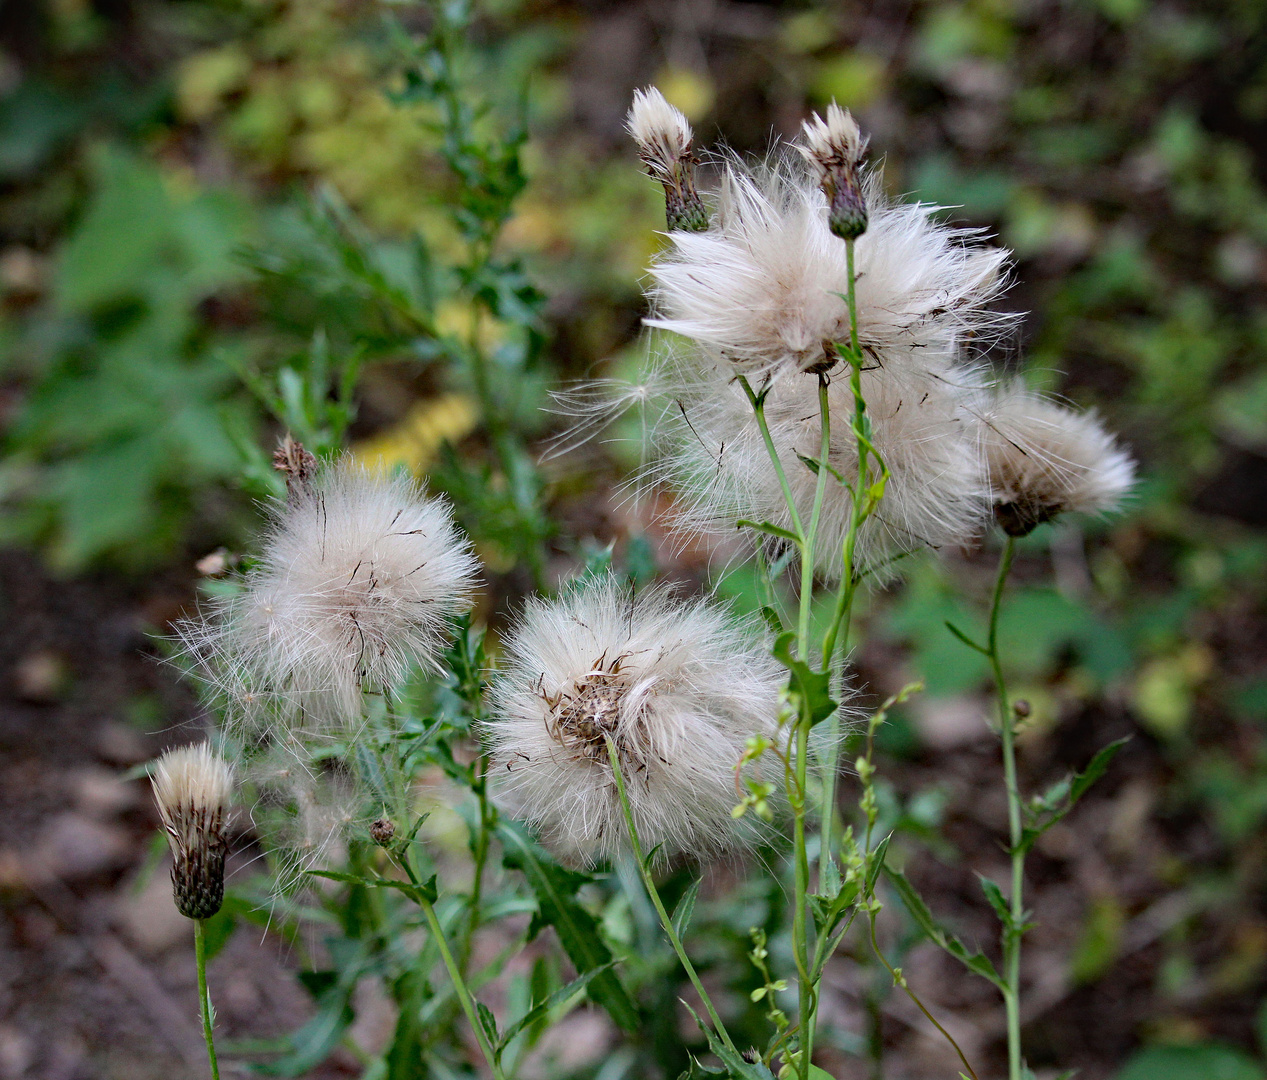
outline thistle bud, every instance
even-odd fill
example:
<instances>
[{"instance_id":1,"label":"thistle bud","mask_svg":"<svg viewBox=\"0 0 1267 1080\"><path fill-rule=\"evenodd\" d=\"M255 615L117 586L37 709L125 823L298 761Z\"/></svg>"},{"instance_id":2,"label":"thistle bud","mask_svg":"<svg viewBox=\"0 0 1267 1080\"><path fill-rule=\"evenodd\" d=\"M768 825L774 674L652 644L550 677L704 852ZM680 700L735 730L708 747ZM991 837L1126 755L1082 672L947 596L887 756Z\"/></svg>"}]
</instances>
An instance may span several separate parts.
<instances>
[{"instance_id":1,"label":"thistle bud","mask_svg":"<svg viewBox=\"0 0 1267 1080\"><path fill-rule=\"evenodd\" d=\"M639 155L651 176L662 184L665 192L667 225L670 231L701 232L709 227L708 213L694 186L693 132L685 116L665 99L659 90L653 87L647 90L636 90L625 128L639 146Z\"/></svg>"},{"instance_id":2,"label":"thistle bud","mask_svg":"<svg viewBox=\"0 0 1267 1080\"><path fill-rule=\"evenodd\" d=\"M192 919L207 919L219 912L223 901L225 856L227 851L228 810L233 788L232 768L206 743L170 751L159 759L151 779L160 815L174 856L172 875L174 901L181 914Z\"/></svg>"},{"instance_id":3,"label":"thistle bud","mask_svg":"<svg viewBox=\"0 0 1267 1080\"><path fill-rule=\"evenodd\" d=\"M375 844L384 847L390 844L395 834L395 825L390 819L383 817L372 822L369 827L369 833L372 840Z\"/></svg>"},{"instance_id":4,"label":"thistle bud","mask_svg":"<svg viewBox=\"0 0 1267 1080\"><path fill-rule=\"evenodd\" d=\"M288 502L293 505L300 501L307 493L317 468L316 457L288 434L273 456L273 467L284 474L287 490Z\"/></svg>"},{"instance_id":5,"label":"thistle bud","mask_svg":"<svg viewBox=\"0 0 1267 1080\"><path fill-rule=\"evenodd\" d=\"M828 220L832 232L843 239L852 240L864 233L868 224L868 212L861 184L860 171L868 143L851 114L833 103L828 107L825 121L816 114L803 123L804 146L797 147L812 167L828 202Z\"/></svg>"}]
</instances>

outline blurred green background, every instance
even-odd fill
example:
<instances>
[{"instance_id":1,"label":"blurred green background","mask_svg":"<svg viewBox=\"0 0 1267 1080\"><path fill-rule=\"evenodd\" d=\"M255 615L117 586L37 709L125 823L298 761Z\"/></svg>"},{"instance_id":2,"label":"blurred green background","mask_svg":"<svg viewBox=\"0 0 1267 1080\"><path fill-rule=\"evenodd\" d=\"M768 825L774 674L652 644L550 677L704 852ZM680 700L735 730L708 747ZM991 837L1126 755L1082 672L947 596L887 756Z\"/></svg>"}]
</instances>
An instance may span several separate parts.
<instances>
[{"instance_id":1,"label":"blurred green background","mask_svg":"<svg viewBox=\"0 0 1267 1080\"><path fill-rule=\"evenodd\" d=\"M473 129L522 130L522 155L464 174L441 91L418 92L400 30L427 31L430 6L351 0L7 0L0 14L0 541L14 552L36 549L52 575L122 598L168 589L146 616L156 626L193 596L193 563L218 547L242 549L270 483L266 451L285 428L333 445L344 427L361 453L407 463L451 495L492 573L485 613L498 620L524 591L573 567L588 541L624 543L632 517L616 488L632 461L628 447L595 445L536 466L556 419L541 411L558 382L632 370L642 354L640 281L663 219L659 192L640 172L621 127L632 89L653 82L694 121L699 141L759 155L833 98L859 115L892 192L944 206L947 218L995 234L1018 258L1008 307L1028 312L1020 335L993 362L1102 415L1139 457L1143 480L1125 516L1040 530L1025 545L1004 629L1014 681L1036 706L1024 747L1026 775L1037 784L1122 733L1136 736L1102 787L1034 856L1034 987L1026 1035L1034 1066L1080 1067L1087 1080L1262 1080L1267 1043L1267 451L1267 6L1258 0L876 0L827 4L710 0L479 4L471 26L462 85L477 83L488 110L471 115ZM980 720L985 673L943 627L976 625L992 566L988 551L914 565L905 585L871 598L856 659L864 685L877 694L920 674L930 692L885 732L887 790L920 836L924 893L985 941L992 936L971 869L944 841L997 858L992 743ZM949 984L932 993L986 1053L999 1039L980 999ZM920 1035L896 1018L882 1025L896 1075L922 1076ZM664 546L659 565L677 576L707 576L705 553ZM743 604L753 586L742 566L720 576L719 588ZM486 355L493 377L481 391L460 358Z\"/></svg>"}]
</instances>

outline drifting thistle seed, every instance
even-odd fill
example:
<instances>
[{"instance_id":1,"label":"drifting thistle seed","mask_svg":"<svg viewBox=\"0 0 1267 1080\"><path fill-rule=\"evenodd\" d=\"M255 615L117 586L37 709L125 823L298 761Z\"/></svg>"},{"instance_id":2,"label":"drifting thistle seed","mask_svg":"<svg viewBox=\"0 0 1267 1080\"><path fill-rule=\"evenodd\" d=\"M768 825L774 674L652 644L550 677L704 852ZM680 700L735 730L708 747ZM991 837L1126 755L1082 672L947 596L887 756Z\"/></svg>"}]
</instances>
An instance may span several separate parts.
<instances>
[{"instance_id":1,"label":"drifting thistle seed","mask_svg":"<svg viewBox=\"0 0 1267 1080\"><path fill-rule=\"evenodd\" d=\"M158 760L152 776L152 784L161 819L173 853L172 883L175 905L182 915L192 919L206 919L216 914L222 906L229 806L233 789L233 772L230 766L212 750L209 743L169 751Z\"/></svg>"},{"instance_id":2,"label":"drifting thistle seed","mask_svg":"<svg viewBox=\"0 0 1267 1080\"><path fill-rule=\"evenodd\" d=\"M668 102L657 88L652 87L645 90L636 90L625 128L638 145L639 155L651 177L661 183L665 191L667 227L671 231L698 232L709 227L708 213L694 186L695 157L693 150L693 132L685 116Z\"/></svg>"},{"instance_id":3,"label":"drifting thistle seed","mask_svg":"<svg viewBox=\"0 0 1267 1080\"><path fill-rule=\"evenodd\" d=\"M506 667L494 682L492 718L484 726L494 793L502 808L536 828L543 843L568 863L591 864L627 849L626 826L606 744L609 737L616 747L637 831L644 848L664 859L680 853L705 858L749 843L756 834L750 822L733 820L737 768L752 734L774 737L779 693L785 676L764 645L760 629L738 623L729 612L708 600L680 601L663 587L637 592L610 576L578 582L552 601L532 600L506 646ZM756 780L776 782L771 755L752 764Z\"/></svg>"},{"instance_id":4,"label":"drifting thistle seed","mask_svg":"<svg viewBox=\"0 0 1267 1080\"><path fill-rule=\"evenodd\" d=\"M829 226L834 235L852 241L865 232L868 222L868 212L861 179L861 169L868 143L851 114L833 102L827 109L826 120L816 114L803 123L804 145L796 147L809 163L827 200Z\"/></svg>"},{"instance_id":5,"label":"drifting thistle seed","mask_svg":"<svg viewBox=\"0 0 1267 1080\"><path fill-rule=\"evenodd\" d=\"M1105 513L1117 509L1133 485L1136 471L1131 457L1121 449L1093 413L1079 413L1055 404L1015 383L999 390L989 414L984 437L995 518L1006 534L1019 538L1064 512Z\"/></svg>"}]
</instances>

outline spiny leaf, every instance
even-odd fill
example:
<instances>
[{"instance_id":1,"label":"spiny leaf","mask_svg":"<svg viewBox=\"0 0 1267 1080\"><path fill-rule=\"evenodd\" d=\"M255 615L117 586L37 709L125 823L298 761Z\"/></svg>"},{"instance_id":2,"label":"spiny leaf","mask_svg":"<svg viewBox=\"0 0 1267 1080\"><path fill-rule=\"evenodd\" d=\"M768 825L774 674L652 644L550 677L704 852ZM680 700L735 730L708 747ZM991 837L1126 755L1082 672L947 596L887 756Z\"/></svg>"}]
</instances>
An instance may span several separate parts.
<instances>
[{"instance_id":1,"label":"spiny leaf","mask_svg":"<svg viewBox=\"0 0 1267 1080\"><path fill-rule=\"evenodd\" d=\"M998 917L1005 927L1010 929L1012 925L1012 915L1009 905L1000 888L992 879L979 874L980 884L985 895Z\"/></svg>"},{"instance_id":2,"label":"spiny leaf","mask_svg":"<svg viewBox=\"0 0 1267 1080\"><path fill-rule=\"evenodd\" d=\"M975 973L987 979L1001 989L1005 988L1004 983L989 959L979 951L970 952L957 937L939 924L928 907L902 871L885 866L884 872L898 893L907 909L928 938Z\"/></svg>"},{"instance_id":3,"label":"spiny leaf","mask_svg":"<svg viewBox=\"0 0 1267 1080\"><path fill-rule=\"evenodd\" d=\"M801 698L802 706L809 715L811 726L815 725L830 716L838 704L830 697L830 675L827 671L820 672L814 671L802 660L795 658L791 655L792 644L795 640L795 634L789 631L781 635L777 640L772 653L790 672L792 688Z\"/></svg>"},{"instance_id":4,"label":"spiny leaf","mask_svg":"<svg viewBox=\"0 0 1267 1080\"><path fill-rule=\"evenodd\" d=\"M503 846L503 859L506 865L523 873L537 900L538 910L532 926L552 925L566 953L580 973L596 972L587 990L591 999L604 1008L622 1029L632 1032L639 1028L638 1010L614 971L609 969L614 959L600 935L598 922L575 898L578 889L591 880L590 876L565 869L556 863L514 822L500 820L495 828Z\"/></svg>"},{"instance_id":5,"label":"spiny leaf","mask_svg":"<svg viewBox=\"0 0 1267 1080\"><path fill-rule=\"evenodd\" d=\"M679 939L683 939L689 927L697 897L703 881L702 877L692 882L675 907L672 917L672 924Z\"/></svg>"},{"instance_id":6,"label":"spiny leaf","mask_svg":"<svg viewBox=\"0 0 1267 1080\"><path fill-rule=\"evenodd\" d=\"M683 999L682 1003L691 1014L707 1039L711 1050L723 1063L731 1080L774 1080L774 1074L762 1062L750 1063L745 1061L725 1044L710 1027L706 1025L692 1007Z\"/></svg>"},{"instance_id":7,"label":"spiny leaf","mask_svg":"<svg viewBox=\"0 0 1267 1080\"><path fill-rule=\"evenodd\" d=\"M557 1006L566 1002L588 986L594 978L610 970L614 964L614 961L584 973L565 985L556 989L546 997L533 1005L526 1013L506 1028L496 1046L496 1052L499 1057L508 1045L526 1028L545 1016Z\"/></svg>"}]
</instances>

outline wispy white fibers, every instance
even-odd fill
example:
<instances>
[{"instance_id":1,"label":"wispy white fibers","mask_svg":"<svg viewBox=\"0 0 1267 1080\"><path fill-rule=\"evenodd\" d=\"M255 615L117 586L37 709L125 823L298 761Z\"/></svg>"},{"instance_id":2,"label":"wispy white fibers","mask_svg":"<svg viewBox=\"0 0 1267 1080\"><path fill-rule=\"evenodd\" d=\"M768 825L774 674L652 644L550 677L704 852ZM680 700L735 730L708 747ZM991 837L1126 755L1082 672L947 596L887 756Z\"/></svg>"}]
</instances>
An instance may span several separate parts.
<instances>
[{"instance_id":1,"label":"wispy white fibers","mask_svg":"<svg viewBox=\"0 0 1267 1080\"><path fill-rule=\"evenodd\" d=\"M222 903L229 809L234 789L234 770L206 743L168 751L156 763L152 778L153 791L173 856L172 880L176 907L185 917L206 919L218 912Z\"/></svg>"},{"instance_id":2,"label":"wispy white fibers","mask_svg":"<svg viewBox=\"0 0 1267 1080\"><path fill-rule=\"evenodd\" d=\"M674 247L653 269L653 324L694 341L674 370L679 407L657 433L660 453L651 477L677 489L683 527L706 531L731 531L739 518L791 526L777 477L736 374L746 374L755 389L768 388L765 414L801 517L808 519L816 477L802 460L819 454L818 371L827 369L832 430L828 463L848 482L857 472L856 439L850 427L855 403L835 344L849 341L847 244L828 227L826 201L813 179L793 161L753 170L731 161L725 170L716 225L706 234L671 234ZM941 225L927 206L887 202L874 176L864 185L870 223L855 242L858 339L867 361L860 380L876 448L891 473L883 502L859 538L859 557L865 565L897 550L967 544L980 532L990 511L980 421L988 378L968 356L991 343L1011 322L988 307L1002 289L1007 252L978 246L972 232ZM849 526L851 496L843 484L828 482L817 549L818 571L829 577L840 573L840 545Z\"/></svg>"},{"instance_id":3,"label":"wispy white fibers","mask_svg":"<svg viewBox=\"0 0 1267 1080\"><path fill-rule=\"evenodd\" d=\"M477 571L476 560L444 501L425 497L409 478L372 473L346 458L325 466L286 501L271 506L272 519L257 561L234 594L214 602L201 617L178 628L205 676L224 690L231 719L329 731L355 723L362 714L362 693L395 688L415 665L436 668L450 619L468 602Z\"/></svg>"},{"instance_id":4,"label":"wispy white fibers","mask_svg":"<svg viewBox=\"0 0 1267 1080\"><path fill-rule=\"evenodd\" d=\"M1094 413L1079 413L1054 403L1014 382L1000 390L992 403L986 428L985 444L996 517L1003 529L1013 535L1024 535L1064 511L1100 513L1116 510L1135 482L1135 467L1131 458L1104 428Z\"/></svg>"},{"instance_id":5,"label":"wispy white fibers","mask_svg":"<svg viewBox=\"0 0 1267 1080\"><path fill-rule=\"evenodd\" d=\"M587 865L627 849L627 832L604 738L610 735L616 745L639 837L646 852L658 848L661 858L683 853L703 858L740 846L754 838L751 825L732 819L732 809L740 800L735 771L750 735L774 736L783 671L770 655L760 627L738 621L728 610L707 599L684 600L662 586L635 592L609 575L576 583L554 600L532 599L506 645L504 667L493 684L491 717L483 729L491 760L489 777L500 806L537 829L543 843L565 861ZM767 755L745 774L772 782L771 755Z\"/></svg>"}]
</instances>

